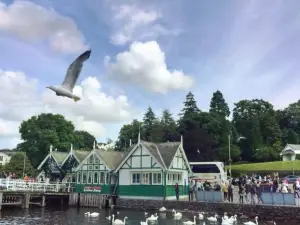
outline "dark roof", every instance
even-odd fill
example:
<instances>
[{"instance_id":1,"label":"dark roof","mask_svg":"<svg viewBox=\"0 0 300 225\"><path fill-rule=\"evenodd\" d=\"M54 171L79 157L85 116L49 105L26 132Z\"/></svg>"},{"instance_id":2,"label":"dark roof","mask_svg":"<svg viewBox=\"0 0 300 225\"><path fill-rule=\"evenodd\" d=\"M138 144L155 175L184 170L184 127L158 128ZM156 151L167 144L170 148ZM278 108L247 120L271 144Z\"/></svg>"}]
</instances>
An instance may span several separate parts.
<instances>
[{"instance_id":1,"label":"dark roof","mask_svg":"<svg viewBox=\"0 0 300 225\"><path fill-rule=\"evenodd\" d=\"M97 149L96 148L96 153L103 159L108 167L113 170L120 164L124 157L124 154L122 152L114 151L108 151Z\"/></svg>"},{"instance_id":2,"label":"dark roof","mask_svg":"<svg viewBox=\"0 0 300 225\"><path fill-rule=\"evenodd\" d=\"M161 165L165 165L168 169L170 165L181 143L179 142L173 142L159 143L155 143L143 141L141 141L141 144L144 145Z\"/></svg>"},{"instance_id":3,"label":"dark roof","mask_svg":"<svg viewBox=\"0 0 300 225\"><path fill-rule=\"evenodd\" d=\"M159 150L162 157L167 168L169 168L171 163L181 143L179 142L165 142L167 143L163 143L157 144Z\"/></svg>"},{"instance_id":4,"label":"dark roof","mask_svg":"<svg viewBox=\"0 0 300 225\"><path fill-rule=\"evenodd\" d=\"M3 149L0 149L0 152L5 154L9 156L11 156L15 154L16 152L9 149L5 149L7 148Z\"/></svg>"}]
</instances>

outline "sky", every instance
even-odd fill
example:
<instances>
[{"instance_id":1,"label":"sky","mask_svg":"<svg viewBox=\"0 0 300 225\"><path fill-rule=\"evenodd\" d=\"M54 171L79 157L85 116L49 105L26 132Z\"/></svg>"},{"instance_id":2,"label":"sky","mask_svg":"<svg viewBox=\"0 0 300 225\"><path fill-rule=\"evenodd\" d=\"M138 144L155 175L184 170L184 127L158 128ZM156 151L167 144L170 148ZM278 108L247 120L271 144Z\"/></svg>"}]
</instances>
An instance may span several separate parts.
<instances>
[{"instance_id":1,"label":"sky","mask_svg":"<svg viewBox=\"0 0 300 225\"><path fill-rule=\"evenodd\" d=\"M0 0L0 148L13 148L20 142L19 127L22 121L41 113L60 113L75 124L76 129L88 131L96 137L98 141L105 141L108 137L116 141L121 126L136 118L140 119L150 105L158 116L164 109L168 109L176 116L183 106L183 102L188 91L193 92L201 110L208 110L213 92L220 89L231 109L238 100L246 99L261 98L271 102L276 109L281 109L298 100L300 96L300 10L300 1L296 0L243 0L201 0L178 0L166 1L150 0L95 0L81 1L77 0L51 1L47 0L17 1ZM45 86L62 84L68 66L77 56L90 48L93 54L84 65L74 92L83 98L76 103L71 99L57 96Z\"/></svg>"}]
</instances>

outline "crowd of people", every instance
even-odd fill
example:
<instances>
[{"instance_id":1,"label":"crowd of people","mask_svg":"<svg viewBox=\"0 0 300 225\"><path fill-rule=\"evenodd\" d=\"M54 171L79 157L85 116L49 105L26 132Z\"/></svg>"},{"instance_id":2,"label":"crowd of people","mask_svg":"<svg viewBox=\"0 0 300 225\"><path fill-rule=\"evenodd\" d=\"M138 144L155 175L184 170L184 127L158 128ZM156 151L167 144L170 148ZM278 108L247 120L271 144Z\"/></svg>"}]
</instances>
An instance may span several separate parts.
<instances>
[{"instance_id":1,"label":"crowd of people","mask_svg":"<svg viewBox=\"0 0 300 225\"><path fill-rule=\"evenodd\" d=\"M274 173L271 177L271 175L262 176L258 175L247 176L247 174L233 180L226 180L219 183L215 182L213 184L207 181L204 181L191 179L189 183L189 201L194 201L194 196L196 191L222 191L223 195L223 200L226 202L233 202L235 198L239 198L235 200L242 204L242 203L259 204L263 204L262 192L285 193L294 193L295 198L300 198L300 178L296 180L292 187L294 188L289 188L289 183L287 179L280 179L278 173Z\"/></svg>"}]
</instances>

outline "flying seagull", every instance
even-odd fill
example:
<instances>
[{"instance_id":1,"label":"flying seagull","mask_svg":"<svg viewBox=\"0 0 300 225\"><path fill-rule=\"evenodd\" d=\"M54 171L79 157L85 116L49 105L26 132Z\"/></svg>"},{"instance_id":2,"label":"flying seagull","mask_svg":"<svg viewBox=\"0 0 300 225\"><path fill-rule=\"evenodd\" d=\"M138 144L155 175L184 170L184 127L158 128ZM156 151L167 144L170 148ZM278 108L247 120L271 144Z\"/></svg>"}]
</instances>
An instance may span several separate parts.
<instances>
[{"instance_id":1,"label":"flying seagull","mask_svg":"<svg viewBox=\"0 0 300 225\"><path fill-rule=\"evenodd\" d=\"M78 78L80 74L84 62L89 59L89 58L91 54L91 49L86 51L77 58L69 67L67 71L67 73L63 82L60 86L50 86L46 88L48 88L55 92L57 96L61 96L71 98L76 102L81 98L73 94L73 89Z\"/></svg>"},{"instance_id":2,"label":"flying seagull","mask_svg":"<svg viewBox=\"0 0 300 225\"><path fill-rule=\"evenodd\" d=\"M241 136L237 138L237 142L239 142L241 140L246 139L246 137Z\"/></svg>"}]
</instances>

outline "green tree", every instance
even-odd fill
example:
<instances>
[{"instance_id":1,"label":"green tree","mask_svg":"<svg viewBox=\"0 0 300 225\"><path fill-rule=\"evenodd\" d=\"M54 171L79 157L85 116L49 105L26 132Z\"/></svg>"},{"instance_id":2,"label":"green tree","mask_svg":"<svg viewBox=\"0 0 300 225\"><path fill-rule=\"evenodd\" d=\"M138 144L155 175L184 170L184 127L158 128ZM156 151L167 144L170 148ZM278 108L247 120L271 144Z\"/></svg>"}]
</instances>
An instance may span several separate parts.
<instances>
[{"instance_id":1,"label":"green tree","mask_svg":"<svg viewBox=\"0 0 300 225\"><path fill-rule=\"evenodd\" d=\"M223 117L228 117L230 114L229 108L227 103L226 103L222 93L218 90L217 91L213 93L213 96L210 103L210 108L209 112L212 113L214 113Z\"/></svg>"},{"instance_id":2,"label":"green tree","mask_svg":"<svg viewBox=\"0 0 300 225\"><path fill-rule=\"evenodd\" d=\"M4 166L4 170L8 172L15 173L17 177L22 178L23 176L23 172L29 176L35 176L37 172L33 167L30 162L28 158L24 152L18 152L12 156L9 163ZM25 168L24 165L24 156L25 158Z\"/></svg>"},{"instance_id":3,"label":"green tree","mask_svg":"<svg viewBox=\"0 0 300 225\"><path fill-rule=\"evenodd\" d=\"M19 151L27 152L26 153L33 166L37 167L42 160L44 159L48 152L50 145L53 145L54 149L58 149L60 151L69 151L70 146L76 139L75 131L74 126L71 122L66 120L63 115L55 114L44 114L44 113L37 116L34 116L27 120L22 122L20 126L19 131L21 135L22 143L18 144L17 149Z\"/></svg>"},{"instance_id":4,"label":"green tree","mask_svg":"<svg viewBox=\"0 0 300 225\"><path fill-rule=\"evenodd\" d=\"M121 127L119 134L118 139L116 142L116 144L115 149L118 151L123 151L127 148L129 147L130 141L131 139L132 143L132 144L136 144L138 140L138 135L141 129L142 125L142 123L137 120L133 120L131 124L126 124Z\"/></svg>"},{"instance_id":5,"label":"green tree","mask_svg":"<svg viewBox=\"0 0 300 225\"><path fill-rule=\"evenodd\" d=\"M77 149L88 150L92 150L93 148L94 143L96 140L96 138L92 135L89 133L85 131L79 130L81 131L75 131L75 135L76 141L75 139L74 147L79 148Z\"/></svg>"},{"instance_id":6,"label":"green tree","mask_svg":"<svg viewBox=\"0 0 300 225\"><path fill-rule=\"evenodd\" d=\"M161 120L160 122L163 129L163 140L161 141L165 142L169 141L171 141L169 142L178 140L177 126L175 121L172 116L172 115L169 110L165 109L164 111L163 109Z\"/></svg>"},{"instance_id":7,"label":"green tree","mask_svg":"<svg viewBox=\"0 0 300 225\"><path fill-rule=\"evenodd\" d=\"M197 113L201 112L200 111L197 105L197 103L192 92L189 92L186 97L186 100L184 102L184 108L182 109L180 114L179 114L181 118L185 118L192 114Z\"/></svg>"},{"instance_id":8,"label":"green tree","mask_svg":"<svg viewBox=\"0 0 300 225\"><path fill-rule=\"evenodd\" d=\"M155 124L156 128L158 124L157 122L157 119L151 107L149 107L146 112L143 119L143 138L147 141L152 141L153 137L150 136L154 133L152 131Z\"/></svg>"}]
</instances>

